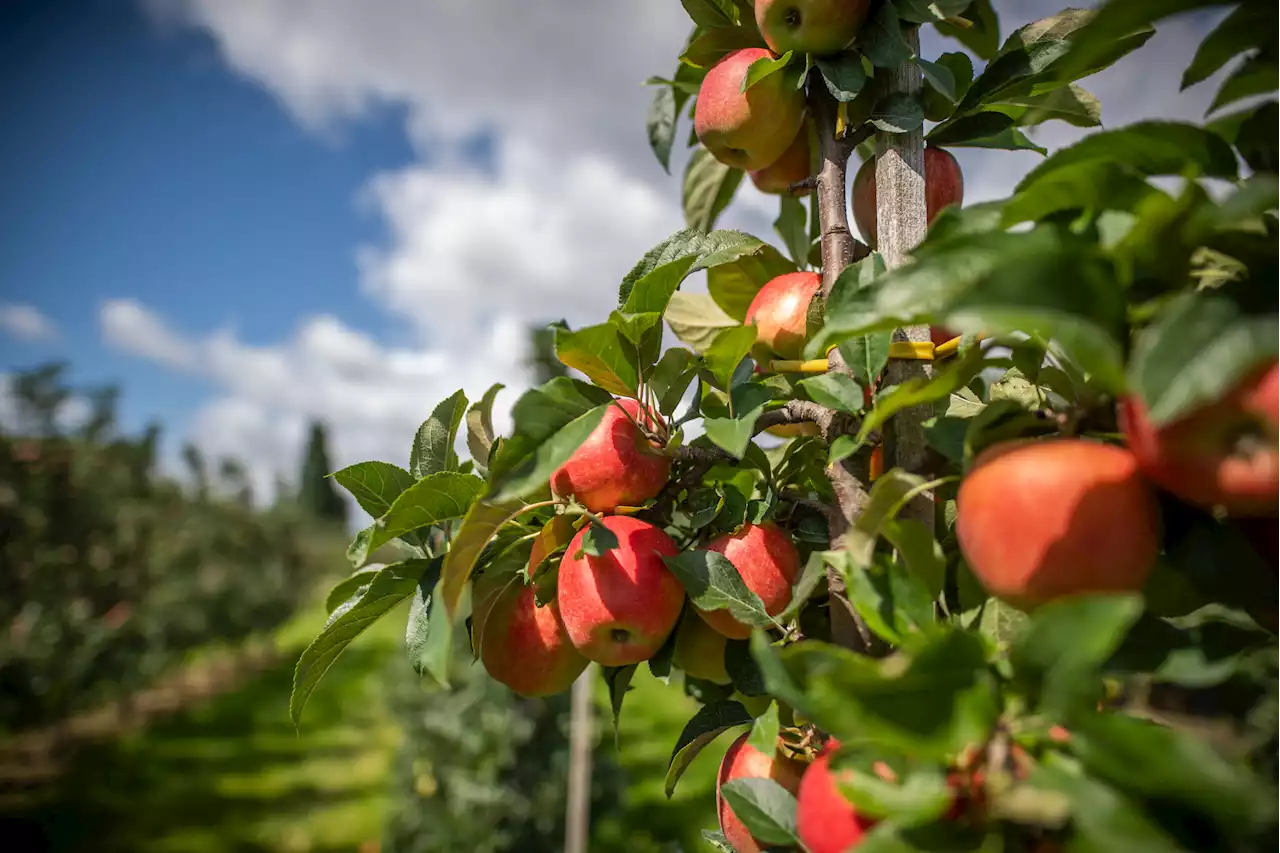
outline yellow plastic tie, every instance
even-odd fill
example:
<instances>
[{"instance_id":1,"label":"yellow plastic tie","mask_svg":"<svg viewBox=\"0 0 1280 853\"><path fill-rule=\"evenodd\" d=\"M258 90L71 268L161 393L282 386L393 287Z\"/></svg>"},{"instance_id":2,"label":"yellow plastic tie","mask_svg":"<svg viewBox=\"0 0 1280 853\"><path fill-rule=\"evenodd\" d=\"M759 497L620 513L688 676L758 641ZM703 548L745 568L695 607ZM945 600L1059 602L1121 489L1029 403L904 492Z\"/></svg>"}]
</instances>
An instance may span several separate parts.
<instances>
[{"instance_id":1,"label":"yellow plastic tie","mask_svg":"<svg viewBox=\"0 0 1280 853\"><path fill-rule=\"evenodd\" d=\"M889 357L906 360L933 360L935 356L935 350L933 342L895 341L890 343Z\"/></svg>"},{"instance_id":2,"label":"yellow plastic tie","mask_svg":"<svg viewBox=\"0 0 1280 853\"><path fill-rule=\"evenodd\" d=\"M816 359L812 360L775 360L770 362L770 369L776 373L791 373L814 374L827 373L829 366L829 359Z\"/></svg>"},{"instance_id":3,"label":"yellow plastic tie","mask_svg":"<svg viewBox=\"0 0 1280 853\"><path fill-rule=\"evenodd\" d=\"M961 337L957 336L935 347L934 352L934 358L939 359L946 358L957 353L961 341Z\"/></svg>"}]
</instances>

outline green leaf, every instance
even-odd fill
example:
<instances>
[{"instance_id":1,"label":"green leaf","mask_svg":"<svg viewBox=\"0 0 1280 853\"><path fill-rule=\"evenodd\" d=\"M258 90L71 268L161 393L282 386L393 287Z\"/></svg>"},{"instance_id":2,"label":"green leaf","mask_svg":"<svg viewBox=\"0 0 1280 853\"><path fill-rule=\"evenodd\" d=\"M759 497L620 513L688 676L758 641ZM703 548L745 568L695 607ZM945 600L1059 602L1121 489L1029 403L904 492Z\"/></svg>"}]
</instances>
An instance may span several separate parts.
<instances>
[{"instance_id":1,"label":"green leaf","mask_svg":"<svg viewBox=\"0 0 1280 853\"><path fill-rule=\"evenodd\" d=\"M928 61L918 57L916 61L920 68L926 83L953 103L957 101L956 83L952 70L945 65Z\"/></svg>"},{"instance_id":2,"label":"green leaf","mask_svg":"<svg viewBox=\"0 0 1280 853\"><path fill-rule=\"evenodd\" d=\"M697 374L702 364L700 358L688 350L681 348L674 348L665 352L654 368L648 380L648 387L657 398L659 410L663 415L671 415L679 404L689 385Z\"/></svg>"},{"instance_id":3,"label":"green leaf","mask_svg":"<svg viewBox=\"0 0 1280 853\"><path fill-rule=\"evenodd\" d=\"M1251 48L1263 46L1267 40L1274 40L1277 29L1277 9L1266 3L1245 3L1238 6L1201 42L1191 63L1182 75L1181 88L1185 89L1210 77L1233 58Z\"/></svg>"},{"instance_id":4,"label":"green leaf","mask_svg":"<svg viewBox=\"0 0 1280 853\"><path fill-rule=\"evenodd\" d=\"M819 333L811 336L810 342L806 345L805 354L807 358L817 358L824 354L832 343L846 339L849 335L841 334L845 330L832 324L833 320L859 312L873 291L872 286L886 270L882 256L873 252L865 258L846 267L837 278L826 301L824 323Z\"/></svg>"},{"instance_id":5,"label":"green leaf","mask_svg":"<svg viewBox=\"0 0 1280 853\"><path fill-rule=\"evenodd\" d=\"M464 416L468 402L463 390L459 390L436 406L431 415L420 427L415 437L410 454L410 471L416 480L431 474L448 471L457 471L459 462L454 447L458 429Z\"/></svg>"},{"instance_id":6,"label":"green leaf","mask_svg":"<svg viewBox=\"0 0 1280 853\"><path fill-rule=\"evenodd\" d=\"M295 727L299 724L304 707L315 688L339 655L354 639L401 601L413 593L423 572L430 564L424 560L412 560L386 566L375 575L365 593L345 608L341 607L332 612L324 629L302 654L295 668L290 699L290 717Z\"/></svg>"},{"instance_id":7,"label":"green leaf","mask_svg":"<svg viewBox=\"0 0 1280 853\"><path fill-rule=\"evenodd\" d=\"M1095 15L1071 35L1072 51L1063 61L1062 73L1079 74L1090 68L1095 68L1113 56L1117 44L1134 35L1150 31L1150 25L1167 16L1197 9L1220 5L1220 0L1143 0L1137 3L1130 0L1109 0L1097 10Z\"/></svg>"},{"instance_id":8,"label":"green leaf","mask_svg":"<svg viewBox=\"0 0 1280 853\"><path fill-rule=\"evenodd\" d=\"M1230 119L1239 119L1235 126L1235 131L1229 137L1219 129L1218 122L1214 122L1214 129L1232 142L1249 168L1257 172L1276 172L1280 167L1280 147L1277 143L1280 112L1275 101L1271 101L1232 115Z\"/></svg>"},{"instance_id":9,"label":"green leaf","mask_svg":"<svg viewBox=\"0 0 1280 853\"><path fill-rule=\"evenodd\" d=\"M414 477L408 472L392 464L378 461L367 461L344 468L330 475L353 495L363 510L375 518L382 516L401 493L414 484Z\"/></svg>"},{"instance_id":10,"label":"green leaf","mask_svg":"<svg viewBox=\"0 0 1280 853\"><path fill-rule=\"evenodd\" d=\"M864 388L873 387L887 364L892 336L887 330L853 337L840 343L839 351L845 365L851 372L855 380Z\"/></svg>"},{"instance_id":11,"label":"green leaf","mask_svg":"<svg viewBox=\"0 0 1280 853\"><path fill-rule=\"evenodd\" d=\"M965 96L974 78L974 68L972 60L967 53L960 52L948 52L938 57L936 64L950 74L954 89L953 102L957 102Z\"/></svg>"},{"instance_id":12,"label":"green leaf","mask_svg":"<svg viewBox=\"0 0 1280 853\"><path fill-rule=\"evenodd\" d=\"M1270 55L1260 54L1249 56L1223 83L1210 106L1209 112L1216 111L1222 107L1248 97L1275 92L1277 78L1280 74L1278 64L1273 51Z\"/></svg>"},{"instance_id":13,"label":"green leaf","mask_svg":"<svg viewBox=\"0 0 1280 853\"><path fill-rule=\"evenodd\" d=\"M875 771L870 755L853 753L849 748L843 746L832 758L831 765L839 790L854 806L858 814L873 818L891 818L895 824L904 827L930 823L943 815L955 799L955 794L947 784L946 776L935 767L913 768L900 783L883 780Z\"/></svg>"},{"instance_id":14,"label":"green leaf","mask_svg":"<svg viewBox=\"0 0 1280 853\"><path fill-rule=\"evenodd\" d=\"M899 559L912 576L918 580L927 591L931 599L936 599L943 591L946 569L946 560L942 547L935 539L931 530L915 519L887 519L880 525L880 534L896 549Z\"/></svg>"},{"instance_id":15,"label":"green leaf","mask_svg":"<svg viewBox=\"0 0 1280 853\"><path fill-rule=\"evenodd\" d=\"M1168 304L1154 322L1138 335L1129 369L1129 382L1148 407L1151 419L1157 425L1167 424L1224 395L1258 365L1275 359L1279 350L1276 314L1251 315L1226 292L1205 290L1182 295Z\"/></svg>"},{"instance_id":16,"label":"green leaf","mask_svg":"<svg viewBox=\"0 0 1280 853\"><path fill-rule=\"evenodd\" d=\"M666 173L670 174L670 155L675 133L679 109L676 98L685 99L689 96L681 92L678 96L674 86L660 86L656 89L646 117L646 131L651 149Z\"/></svg>"},{"instance_id":17,"label":"green leaf","mask_svg":"<svg viewBox=\"0 0 1280 853\"><path fill-rule=\"evenodd\" d=\"M760 250L752 254L746 254L728 263L719 264L707 271L708 290L717 305L727 314L738 321L743 321L752 301L762 286L777 276L796 271L797 267L770 244L762 244Z\"/></svg>"},{"instance_id":18,"label":"green leaf","mask_svg":"<svg viewBox=\"0 0 1280 853\"><path fill-rule=\"evenodd\" d=\"M453 472L442 472L424 477L397 497L389 509L376 523L366 549L371 552L403 534L447 520L462 517L484 490L484 481L472 475Z\"/></svg>"},{"instance_id":19,"label":"green leaf","mask_svg":"<svg viewBox=\"0 0 1280 853\"><path fill-rule=\"evenodd\" d=\"M726 610L738 621L751 626L767 626L773 624L759 596L747 587L734 565L723 555L713 551L689 550L675 556L663 558L667 566L682 583L693 605L702 610Z\"/></svg>"},{"instance_id":20,"label":"green leaf","mask_svg":"<svg viewBox=\"0 0 1280 853\"><path fill-rule=\"evenodd\" d=\"M932 146L948 146L962 144L974 140L988 138L1004 131L1013 126L1015 120L1001 112L980 111L942 123L933 128L926 137Z\"/></svg>"},{"instance_id":21,"label":"green leaf","mask_svg":"<svg viewBox=\"0 0 1280 853\"><path fill-rule=\"evenodd\" d=\"M701 837L719 853L736 853L732 846L730 845L721 831L715 830L703 829L701 832Z\"/></svg>"},{"instance_id":22,"label":"green leaf","mask_svg":"<svg viewBox=\"0 0 1280 853\"><path fill-rule=\"evenodd\" d=\"M1127 716L1091 714L1072 721L1072 750L1091 772L1123 790L1145 798L1183 803L1213 817L1222 828L1232 833L1248 832L1275 818L1276 791L1242 766L1219 755L1201 736Z\"/></svg>"},{"instance_id":23,"label":"green leaf","mask_svg":"<svg viewBox=\"0 0 1280 853\"><path fill-rule=\"evenodd\" d=\"M753 62L744 76L740 91L744 93L769 76L782 71L790 64L793 57L793 51L788 51L779 57L763 57Z\"/></svg>"},{"instance_id":24,"label":"green leaf","mask_svg":"<svg viewBox=\"0 0 1280 853\"><path fill-rule=\"evenodd\" d=\"M652 248L628 273L620 284L618 306L625 311L636 312L660 310L659 306L646 297L643 304L629 303L631 294L641 279L663 266L686 257L695 259L692 267L685 271L686 275L701 269L732 262L745 256L760 253L766 244L754 237L738 231L720 230L707 234L692 228L686 228L673 234Z\"/></svg>"},{"instance_id":25,"label":"green leaf","mask_svg":"<svg viewBox=\"0 0 1280 853\"><path fill-rule=\"evenodd\" d=\"M521 506L517 503L496 504L485 501L477 501L469 510L454 536L441 568L441 582L438 596L444 604L450 621L456 618L459 601L479 557L501 528Z\"/></svg>"},{"instance_id":26,"label":"green leaf","mask_svg":"<svg viewBox=\"0 0 1280 853\"><path fill-rule=\"evenodd\" d=\"M971 26L966 28L942 22L935 22L934 26L942 35L954 38L974 52L980 59L989 60L995 56L1000 42L998 17L992 6L991 0L976 0L969 4L961 16L970 22Z\"/></svg>"},{"instance_id":27,"label":"green leaf","mask_svg":"<svg viewBox=\"0 0 1280 853\"><path fill-rule=\"evenodd\" d=\"M1096 704L1102 665L1112 656L1142 612L1142 598L1137 595L1097 595L1064 598L1045 604L1032 615L1026 630L1010 650L1010 660L1019 679L1042 691L1042 699L1046 706L1067 712L1076 703Z\"/></svg>"},{"instance_id":28,"label":"green leaf","mask_svg":"<svg viewBox=\"0 0 1280 853\"><path fill-rule=\"evenodd\" d=\"M1119 850L1135 853L1184 853L1183 848L1146 816L1139 805L1127 799L1110 787L1081 773L1074 763L1053 752L1047 755L1044 763L1034 768L1029 781L1036 785L1065 793L1070 800L1074 833L1083 845L1081 849L1092 851Z\"/></svg>"},{"instance_id":29,"label":"green leaf","mask_svg":"<svg viewBox=\"0 0 1280 853\"><path fill-rule=\"evenodd\" d=\"M861 410L863 406L863 389L853 378L841 373L828 373L802 380L798 383L811 401L838 411L853 413Z\"/></svg>"},{"instance_id":30,"label":"green leaf","mask_svg":"<svg viewBox=\"0 0 1280 853\"><path fill-rule=\"evenodd\" d=\"M753 383L744 383L734 388L730 397L731 407L728 417L704 417L703 425L707 439L739 459L744 458L752 445L751 440L755 433L756 423L774 392L766 386Z\"/></svg>"},{"instance_id":31,"label":"green leaf","mask_svg":"<svg viewBox=\"0 0 1280 853\"><path fill-rule=\"evenodd\" d=\"M376 529L376 523L357 532L347 549L346 557L355 569L364 565L368 560L370 553L369 545Z\"/></svg>"},{"instance_id":32,"label":"green leaf","mask_svg":"<svg viewBox=\"0 0 1280 853\"><path fill-rule=\"evenodd\" d=\"M721 734L735 727L752 724L753 718L738 701L722 700L702 707L686 724L679 737L669 760L664 787L667 798L671 797L681 776L692 761L701 751Z\"/></svg>"},{"instance_id":33,"label":"green leaf","mask_svg":"<svg viewBox=\"0 0 1280 853\"><path fill-rule=\"evenodd\" d=\"M615 744L619 736L619 727L620 715L625 695L630 689L630 683L637 668L636 663L624 666L616 667L601 666L601 672L608 689L612 714Z\"/></svg>"},{"instance_id":34,"label":"green leaf","mask_svg":"<svg viewBox=\"0 0 1280 853\"><path fill-rule=\"evenodd\" d=\"M637 395L639 379L636 347L623 343L617 327L609 322L573 331L562 328L555 329L555 348L558 359L567 366L579 370L600 387L614 394L633 397Z\"/></svg>"},{"instance_id":35,"label":"green leaf","mask_svg":"<svg viewBox=\"0 0 1280 853\"><path fill-rule=\"evenodd\" d=\"M706 353L721 333L727 329L740 326L740 321L725 313L708 294L678 292L673 295L664 316L673 333L696 352Z\"/></svg>"},{"instance_id":36,"label":"green leaf","mask_svg":"<svg viewBox=\"0 0 1280 853\"><path fill-rule=\"evenodd\" d=\"M1028 94L1034 90L1034 84L1043 74L1069 51L1071 45L1065 41L1049 39L1018 47L1003 53L988 64L981 74L976 78L959 105L959 112L964 113L974 110L984 104L1011 93Z\"/></svg>"},{"instance_id":37,"label":"green leaf","mask_svg":"<svg viewBox=\"0 0 1280 853\"><path fill-rule=\"evenodd\" d=\"M1010 116L1018 126L1033 126L1055 118L1078 127L1095 127L1101 123L1101 107L1099 99L1075 83L1042 93L1029 95L1012 95L984 105L986 111L998 112Z\"/></svg>"},{"instance_id":38,"label":"green leaf","mask_svg":"<svg viewBox=\"0 0 1280 853\"><path fill-rule=\"evenodd\" d=\"M864 26L859 38L858 47L862 53L876 68L893 69L912 58L912 51L903 37L898 14L893 2L890 0L882 5L871 19Z\"/></svg>"},{"instance_id":39,"label":"green leaf","mask_svg":"<svg viewBox=\"0 0 1280 853\"><path fill-rule=\"evenodd\" d=\"M619 545L617 537L610 529L592 519L580 543L578 552L574 555L574 559L580 559L585 555L596 557L603 556L606 552L616 549Z\"/></svg>"},{"instance_id":40,"label":"green leaf","mask_svg":"<svg viewBox=\"0 0 1280 853\"><path fill-rule=\"evenodd\" d=\"M772 694L793 706L821 728L845 742L872 742L887 750L911 754L925 760L946 761L972 743L984 743L999 715L994 682L988 670L983 642L973 633L943 628L910 655L900 652L878 661L829 644L806 640L789 646L771 661L772 649L753 639L753 650Z\"/></svg>"},{"instance_id":41,"label":"green leaf","mask_svg":"<svg viewBox=\"0 0 1280 853\"><path fill-rule=\"evenodd\" d=\"M873 408L867 413L859 430L858 441L862 442L891 417L904 409L936 402L945 399L969 383L982 369L982 352L975 346L965 355L951 361L936 371L932 377L911 379L906 382L883 389L876 397Z\"/></svg>"},{"instance_id":42,"label":"green leaf","mask_svg":"<svg viewBox=\"0 0 1280 853\"><path fill-rule=\"evenodd\" d=\"M1105 160L1149 176L1160 175L1187 175L1191 169L1201 176L1234 179L1237 174L1235 155L1223 139L1213 132L1193 125L1168 121L1146 121L1113 130L1098 132L1087 136L1075 144L1057 151L1024 177L1016 189L1021 192L1054 171L1076 163L1092 160Z\"/></svg>"},{"instance_id":43,"label":"green leaf","mask_svg":"<svg viewBox=\"0 0 1280 853\"><path fill-rule=\"evenodd\" d=\"M687 275L697 259L697 255L687 255L653 268L637 279L621 309L622 313L633 314L659 313L664 312L671 298Z\"/></svg>"},{"instance_id":44,"label":"green leaf","mask_svg":"<svg viewBox=\"0 0 1280 853\"><path fill-rule=\"evenodd\" d=\"M490 451L494 441L495 433L492 421L492 408L497 395L505 386L500 383L495 383L485 393L480 400L468 409L466 415L468 448L476 464L488 465Z\"/></svg>"},{"instance_id":45,"label":"green leaf","mask_svg":"<svg viewBox=\"0 0 1280 853\"><path fill-rule=\"evenodd\" d=\"M754 719L747 744L765 755L772 755L776 751L780 727L778 709L776 703L771 703L766 710Z\"/></svg>"},{"instance_id":46,"label":"green leaf","mask_svg":"<svg viewBox=\"0 0 1280 853\"><path fill-rule=\"evenodd\" d=\"M726 645L725 660L726 670L736 691L744 696L751 697L762 696L766 694L763 675L751 654L750 642L745 640L729 640Z\"/></svg>"},{"instance_id":47,"label":"green leaf","mask_svg":"<svg viewBox=\"0 0 1280 853\"><path fill-rule=\"evenodd\" d=\"M898 646L917 645L919 636L929 632L933 617L933 599L921 579L912 575L901 566L891 563L882 555L876 557L866 566L855 565L849 553L827 552L827 559L839 569L845 580L849 601L871 631L884 640Z\"/></svg>"},{"instance_id":48,"label":"green leaf","mask_svg":"<svg viewBox=\"0 0 1280 853\"><path fill-rule=\"evenodd\" d=\"M613 398L605 391L570 377L556 377L538 388L525 392L512 408L513 432L489 462L492 499L499 502L534 492L544 487L551 473L568 459L599 423L605 411L604 406L613 404Z\"/></svg>"},{"instance_id":49,"label":"green leaf","mask_svg":"<svg viewBox=\"0 0 1280 853\"><path fill-rule=\"evenodd\" d=\"M872 109L869 122L879 130L890 133L907 133L918 129L923 125L924 117L923 109L918 99L913 95L903 92L894 92L879 100Z\"/></svg>"},{"instance_id":50,"label":"green leaf","mask_svg":"<svg viewBox=\"0 0 1280 853\"><path fill-rule=\"evenodd\" d=\"M681 0L681 4L695 24L710 28L727 27L737 25L739 17L737 9L730 0Z\"/></svg>"},{"instance_id":51,"label":"green leaf","mask_svg":"<svg viewBox=\"0 0 1280 853\"><path fill-rule=\"evenodd\" d=\"M843 102L852 102L864 88L867 78L860 59L855 53L843 53L833 58L814 58L814 64L820 71L830 94L837 100Z\"/></svg>"},{"instance_id":52,"label":"green leaf","mask_svg":"<svg viewBox=\"0 0 1280 853\"><path fill-rule=\"evenodd\" d=\"M741 361L746 357L756 340L757 332L755 326L736 326L724 330L717 334L712 344L706 351L704 357L706 368L721 388L728 389L730 385L730 380Z\"/></svg>"},{"instance_id":53,"label":"green leaf","mask_svg":"<svg viewBox=\"0 0 1280 853\"><path fill-rule=\"evenodd\" d=\"M1141 205L1147 198L1164 195L1145 180L1141 174L1122 165L1104 160L1089 160L1071 164L1051 172L1017 194L1004 206L1002 223L1007 226L1027 221L1041 220L1064 211L1080 210L1095 214L1109 210L1131 210Z\"/></svg>"},{"instance_id":54,"label":"green leaf","mask_svg":"<svg viewBox=\"0 0 1280 853\"><path fill-rule=\"evenodd\" d=\"M441 687L450 687L450 663L452 659L454 629L439 593L440 573L442 560L438 558L433 560L420 579L411 602L405 637L406 649L412 667L419 676L428 675Z\"/></svg>"},{"instance_id":55,"label":"green leaf","mask_svg":"<svg viewBox=\"0 0 1280 853\"><path fill-rule=\"evenodd\" d=\"M720 792L736 817L744 824L753 837L767 844L789 845L799 843L796 831L796 801L793 795L773 779L761 778L742 778L725 783L720 787Z\"/></svg>"},{"instance_id":56,"label":"green leaf","mask_svg":"<svg viewBox=\"0 0 1280 853\"><path fill-rule=\"evenodd\" d=\"M1002 54L1026 47L1038 42L1049 40L1067 40L1077 31L1086 25L1094 16L1095 12L1087 9L1069 8L1054 15L1031 22L1011 33L1002 46L1000 52Z\"/></svg>"},{"instance_id":57,"label":"green leaf","mask_svg":"<svg viewBox=\"0 0 1280 853\"><path fill-rule=\"evenodd\" d=\"M694 38L680 57L681 62L699 68L710 68L726 55L742 48L755 47L766 47L758 31L752 22L751 26L718 27L707 30Z\"/></svg>"},{"instance_id":58,"label":"green leaf","mask_svg":"<svg viewBox=\"0 0 1280 853\"><path fill-rule=\"evenodd\" d=\"M357 597L361 596L367 589L372 580L382 567L370 568L358 570L335 585L326 596L326 613L331 614L339 607Z\"/></svg>"},{"instance_id":59,"label":"green leaf","mask_svg":"<svg viewBox=\"0 0 1280 853\"><path fill-rule=\"evenodd\" d=\"M689 227L704 232L710 232L719 216L732 200L744 174L743 170L720 163L704 148L700 146L693 151L686 167L683 184L683 205L685 220Z\"/></svg>"},{"instance_id":60,"label":"green leaf","mask_svg":"<svg viewBox=\"0 0 1280 853\"><path fill-rule=\"evenodd\" d=\"M810 242L808 236L806 213L803 203L799 198L783 194L780 198L780 210L778 218L773 223L774 230L778 234L791 257L802 269L806 263Z\"/></svg>"}]
</instances>

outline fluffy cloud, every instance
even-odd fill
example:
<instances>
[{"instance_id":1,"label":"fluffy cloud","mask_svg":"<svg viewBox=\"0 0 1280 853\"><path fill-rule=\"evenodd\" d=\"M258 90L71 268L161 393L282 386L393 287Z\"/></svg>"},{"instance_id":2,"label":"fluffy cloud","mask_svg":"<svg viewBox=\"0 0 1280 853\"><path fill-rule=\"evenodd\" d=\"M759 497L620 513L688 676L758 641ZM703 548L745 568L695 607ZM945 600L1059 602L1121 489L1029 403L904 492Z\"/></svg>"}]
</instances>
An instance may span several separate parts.
<instances>
[{"instance_id":1,"label":"fluffy cloud","mask_svg":"<svg viewBox=\"0 0 1280 853\"><path fill-rule=\"evenodd\" d=\"M33 306L25 304L0 303L0 331L21 341L28 342L47 342L58 339L58 331L53 322Z\"/></svg>"},{"instance_id":2,"label":"fluffy cloud","mask_svg":"<svg viewBox=\"0 0 1280 853\"><path fill-rule=\"evenodd\" d=\"M325 0L142 0L162 23L202 29L213 39L229 67L268 90L300 121L320 132L388 103L405 109L406 131L421 159L408 168L371 176L362 198L386 223L387 238L379 244L353 248L364 291L417 334L408 347L390 348L328 317L311 318L288 340L269 347L248 347L227 330L184 338L138 304L125 301L104 305L101 320L106 340L143 356L210 377L220 395L194 416L193 437L214 452L240 454L268 471L296 458L307 417L324 417L334 425L337 463L372 457L402 460L409 437L431 403L462 385L474 396L494 381L521 383L525 324L564 317L574 323L597 319L612 305L617 281L647 248L680 225L678 180L665 177L647 149L642 121L653 91L640 85L651 74L669 75L690 24L675 0L523 3L518 0L379 0L378 4ZM1202 16L1167 24L1147 48L1084 83L1101 98L1109 127L1152 116L1198 117L1212 93L1213 82L1180 96L1176 80L1209 22ZM970 202L1003 195L1038 159L1036 155L959 149ZM724 223L768 236L776 204L746 186ZM1050 0L1000 3L1005 32L1060 8ZM492 135L497 153L491 168L467 166L466 145L479 133ZM1049 125L1034 134L1051 149L1077 138L1075 129ZM925 29L925 53L958 49Z\"/></svg>"}]
</instances>

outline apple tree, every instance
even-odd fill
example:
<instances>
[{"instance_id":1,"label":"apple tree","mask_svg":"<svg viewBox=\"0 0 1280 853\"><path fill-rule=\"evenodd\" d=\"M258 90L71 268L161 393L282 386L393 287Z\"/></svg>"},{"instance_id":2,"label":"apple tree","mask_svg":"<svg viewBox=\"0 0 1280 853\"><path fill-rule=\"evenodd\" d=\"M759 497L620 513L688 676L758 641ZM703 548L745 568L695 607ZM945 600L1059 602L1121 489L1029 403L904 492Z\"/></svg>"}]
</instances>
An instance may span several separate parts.
<instances>
[{"instance_id":1,"label":"apple tree","mask_svg":"<svg viewBox=\"0 0 1280 853\"><path fill-rule=\"evenodd\" d=\"M693 147L682 179L686 227L652 248L619 283L617 309L593 326L554 329L556 356L573 371L525 392L514 405L511 435L495 436L490 413L497 387L472 403L460 392L439 403L413 439L407 468L372 460L333 474L375 520L348 549L356 573L333 590L329 622L298 663L290 706L295 720L334 658L370 623L411 597L406 651L416 672L447 686L452 644L467 642L490 675L523 696L556 694L598 662L617 716L639 665L702 704L671 751L668 793L700 750L720 736L732 740L719 769L718 825L704 834L717 850L1239 851L1273 849L1277 795L1277 10L1271 3L1113 0L1094 10L1068 9L1003 36L991 0L681 0L693 26L670 77L655 77L648 140L665 169L678 139ZM1153 121L1095 131L1049 155L1025 131L1049 120L1098 129L1102 107L1080 82L1145 44L1165 16L1203 7L1226 12L1185 64L1184 88L1228 68L1205 123ZM961 167L948 148L1031 150L1045 155L1006 199L964 206ZM745 177L779 199L775 243L714 226ZM927 25L966 48L925 59L918 32ZM371 551L398 539L411 558L374 570L362 569ZM681 285L703 273L706 292ZM863 161L847 195L852 157ZM454 450L464 428L469 460Z\"/></svg>"}]
</instances>

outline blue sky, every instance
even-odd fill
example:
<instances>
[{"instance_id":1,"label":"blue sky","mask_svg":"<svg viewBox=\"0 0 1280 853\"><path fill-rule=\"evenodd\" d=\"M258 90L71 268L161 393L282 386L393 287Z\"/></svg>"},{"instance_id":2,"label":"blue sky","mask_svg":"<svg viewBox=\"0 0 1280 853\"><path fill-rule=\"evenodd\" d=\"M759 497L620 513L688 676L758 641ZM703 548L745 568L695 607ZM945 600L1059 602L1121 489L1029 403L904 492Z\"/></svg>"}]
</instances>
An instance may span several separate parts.
<instances>
[{"instance_id":1,"label":"blue sky","mask_svg":"<svg viewBox=\"0 0 1280 853\"><path fill-rule=\"evenodd\" d=\"M330 423L336 465L373 457L402 462L415 427L436 402L461 386L474 400L494 381L508 385L498 401L498 424L527 378L521 362L527 325L559 318L597 322L614 304L617 282L648 247L682 226L678 179L663 174L645 143L646 77L670 75L690 24L677 1L378 0L9 0L0 12L0 235L0 374L55 358L69 359L78 380L121 383L126 428L161 419L171 455L181 439L245 460L263 485L294 470L308 419ZM1202 14L1167 24L1146 48L1084 84L1102 99L1104 124L1114 126L1149 117L1199 118L1217 85L1215 79L1181 95L1175 82L1210 22ZM1037 160L1036 155L960 150L968 203L1004 195ZM721 223L769 237L777 202L745 187ZM1004 32L1059 9L1051 0L998 0ZM1079 138L1079 130L1048 124L1034 138L1051 149ZM925 30L925 55L957 48ZM672 170L678 176L687 152L678 150Z\"/></svg>"},{"instance_id":2,"label":"blue sky","mask_svg":"<svg viewBox=\"0 0 1280 853\"><path fill-rule=\"evenodd\" d=\"M184 418L209 391L207 382L122 354L104 343L98 329L98 308L107 299L134 297L170 318L175 326L195 331L231 323L247 341L267 343L285 335L303 314L325 312L341 315L348 324L381 335L395 335L393 319L359 294L353 246L382 234L382 223L354 203L357 190L372 172L408 163L415 157L405 138L400 110L390 107L321 135L302 128L263 87L228 72L207 33L159 28L137 5L121 0L87 0L75 3L20 0L0 17L0 111L11 130L0 136L0 234L0 282L4 301L35 305L59 328L58 339L46 342L0 337L0 364L9 368L63 356L86 382L121 381L127 425L158 416L180 429Z\"/></svg>"}]
</instances>

